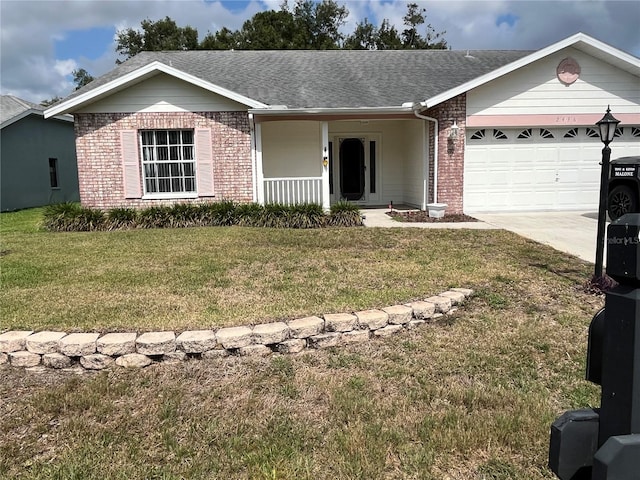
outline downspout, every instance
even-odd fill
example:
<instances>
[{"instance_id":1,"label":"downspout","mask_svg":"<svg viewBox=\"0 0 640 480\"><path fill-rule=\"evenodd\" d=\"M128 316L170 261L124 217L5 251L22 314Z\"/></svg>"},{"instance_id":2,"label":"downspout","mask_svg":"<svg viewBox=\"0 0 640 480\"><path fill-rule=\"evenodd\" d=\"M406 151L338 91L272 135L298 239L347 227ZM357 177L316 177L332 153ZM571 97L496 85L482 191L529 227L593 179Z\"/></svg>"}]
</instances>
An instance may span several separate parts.
<instances>
[{"instance_id":1,"label":"downspout","mask_svg":"<svg viewBox=\"0 0 640 480\"><path fill-rule=\"evenodd\" d=\"M438 183L438 154L439 150L438 145L439 123L437 119L429 116L423 115L418 112L418 108L426 106L421 103L416 103L418 104L413 104L412 108L414 115L418 118L429 121L434 122L434 169L433 192L433 203L437 203ZM425 197L425 204L427 200ZM428 157L428 151L427 154Z\"/></svg>"},{"instance_id":2,"label":"downspout","mask_svg":"<svg viewBox=\"0 0 640 480\"><path fill-rule=\"evenodd\" d=\"M253 113L249 113L248 116L249 120L250 132L251 154L252 177L253 191L252 193L253 197L253 202L257 204L258 198L257 171L256 158L256 144L255 125L255 121Z\"/></svg>"}]
</instances>

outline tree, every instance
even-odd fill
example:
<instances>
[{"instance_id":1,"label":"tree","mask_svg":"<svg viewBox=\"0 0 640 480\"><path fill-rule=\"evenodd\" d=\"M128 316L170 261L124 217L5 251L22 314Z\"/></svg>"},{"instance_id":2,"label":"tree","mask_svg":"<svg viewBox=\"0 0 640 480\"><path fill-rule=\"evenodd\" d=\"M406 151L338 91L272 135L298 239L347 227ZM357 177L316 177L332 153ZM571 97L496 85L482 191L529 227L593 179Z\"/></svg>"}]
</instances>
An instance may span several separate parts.
<instances>
[{"instance_id":1,"label":"tree","mask_svg":"<svg viewBox=\"0 0 640 480\"><path fill-rule=\"evenodd\" d=\"M44 107L48 107L62 100L62 98L58 96L54 96L53 98L41 101L40 104L40 105Z\"/></svg>"},{"instance_id":2,"label":"tree","mask_svg":"<svg viewBox=\"0 0 640 480\"><path fill-rule=\"evenodd\" d=\"M296 48L296 23L294 17L289 11L285 10L275 11L271 10L258 13L244 23L240 35L240 48L244 49L261 50L271 49L275 50L292 49Z\"/></svg>"},{"instance_id":3,"label":"tree","mask_svg":"<svg viewBox=\"0 0 640 480\"><path fill-rule=\"evenodd\" d=\"M141 24L142 31L131 28L117 32L117 41L116 52L126 56L125 60L143 51L182 50L194 50L198 48L198 34L197 30L189 26L183 27L178 27L175 22L168 16L163 19L154 22L148 19L142 21ZM120 64L123 60L117 59L115 63Z\"/></svg>"},{"instance_id":4,"label":"tree","mask_svg":"<svg viewBox=\"0 0 640 480\"><path fill-rule=\"evenodd\" d=\"M369 22L366 17L363 22L358 23L353 33L345 38L344 45L343 45L345 49L363 50L376 50L379 34L377 27Z\"/></svg>"},{"instance_id":5,"label":"tree","mask_svg":"<svg viewBox=\"0 0 640 480\"><path fill-rule=\"evenodd\" d=\"M402 49L403 47L402 41L395 26L391 25L388 19L384 19L381 26L378 31L378 38L376 43L377 49L382 50L391 50Z\"/></svg>"},{"instance_id":6,"label":"tree","mask_svg":"<svg viewBox=\"0 0 640 480\"><path fill-rule=\"evenodd\" d=\"M340 6L333 0L327 0L317 3L312 0L298 0L295 5L293 13L297 28L297 35L296 48L307 49L334 49L341 48L344 37L339 30L345 23L349 12L344 6Z\"/></svg>"},{"instance_id":7,"label":"tree","mask_svg":"<svg viewBox=\"0 0 640 480\"><path fill-rule=\"evenodd\" d=\"M205 50L231 50L240 48L240 32L238 31L233 32L224 26L222 29L213 34L209 31L198 48Z\"/></svg>"},{"instance_id":8,"label":"tree","mask_svg":"<svg viewBox=\"0 0 640 480\"><path fill-rule=\"evenodd\" d=\"M77 90L94 80L94 77L89 74L85 69L81 68L79 69L73 70L72 74L74 78L74 82L76 85L75 90Z\"/></svg>"},{"instance_id":9,"label":"tree","mask_svg":"<svg viewBox=\"0 0 640 480\"><path fill-rule=\"evenodd\" d=\"M442 36L445 32L436 33L431 25L427 25L427 30L424 38L419 32L419 27L425 23L425 17L426 9L418 7L417 3L408 3L407 12L403 18L405 28L400 35L395 26L391 25L388 19L384 19L378 29L366 19L362 23L358 23L353 34L348 36L344 43L344 48L353 49L376 49L380 50L413 49L441 49L446 48L446 42Z\"/></svg>"},{"instance_id":10,"label":"tree","mask_svg":"<svg viewBox=\"0 0 640 480\"><path fill-rule=\"evenodd\" d=\"M407 6L407 12L403 18L405 28L401 34L403 47L407 49L441 49L446 48L446 41L442 38L437 44L432 41L441 37L445 32L436 33L431 24L427 25L426 37L422 37L418 31L418 27L425 23L425 18L426 8L419 8L416 3L409 3Z\"/></svg>"}]
</instances>

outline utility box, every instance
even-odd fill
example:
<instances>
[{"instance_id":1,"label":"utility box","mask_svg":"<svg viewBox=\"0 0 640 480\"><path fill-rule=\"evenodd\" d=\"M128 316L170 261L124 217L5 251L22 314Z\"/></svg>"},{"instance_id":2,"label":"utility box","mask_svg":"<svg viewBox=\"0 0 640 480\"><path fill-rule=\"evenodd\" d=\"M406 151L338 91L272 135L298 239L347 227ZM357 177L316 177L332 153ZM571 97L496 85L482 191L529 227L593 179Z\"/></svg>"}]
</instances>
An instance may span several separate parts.
<instances>
[{"instance_id":1,"label":"utility box","mask_svg":"<svg viewBox=\"0 0 640 480\"><path fill-rule=\"evenodd\" d=\"M610 224L608 228L607 243L607 274L621 284L638 287L640 286L640 264L639 260L640 242L640 214L634 213L632 214L625 214Z\"/></svg>"},{"instance_id":2,"label":"utility box","mask_svg":"<svg viewBox=\"0 0 640 480\"><path fill-rule=\"evenodd\" d=\"M601 401L599 409L567 411L553 423L550 436L549 467L562 480L640 480L640 237L640 213L624 215L610 224L607 234L607 274L618 282L617 286L606 292L605 307L594 316L589 331L586 379L601 386Z\"/></svg>"}]
</instances>

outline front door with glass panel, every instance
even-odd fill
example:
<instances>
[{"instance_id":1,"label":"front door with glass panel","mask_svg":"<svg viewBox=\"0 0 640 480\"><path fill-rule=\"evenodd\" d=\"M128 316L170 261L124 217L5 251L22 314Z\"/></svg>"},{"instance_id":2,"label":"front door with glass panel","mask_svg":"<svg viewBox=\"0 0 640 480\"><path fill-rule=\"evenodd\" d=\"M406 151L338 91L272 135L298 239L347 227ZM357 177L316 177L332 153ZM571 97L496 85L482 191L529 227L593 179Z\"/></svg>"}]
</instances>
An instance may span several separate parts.
<instances>
[{"instance_id":1,"label":"front door with glass panel","mask_svg":"<svg viewBox=\"0 0 640 480\"><path fill-rule=\"evenodd\" d=\"M332 202L345 200L361 204L373 204L378 201L379 193L379 177L378 172L379 168L378 149L379 139L374 135L366 136L334 137L330 143L330 190Z\"/></svg>"}]
</instances>

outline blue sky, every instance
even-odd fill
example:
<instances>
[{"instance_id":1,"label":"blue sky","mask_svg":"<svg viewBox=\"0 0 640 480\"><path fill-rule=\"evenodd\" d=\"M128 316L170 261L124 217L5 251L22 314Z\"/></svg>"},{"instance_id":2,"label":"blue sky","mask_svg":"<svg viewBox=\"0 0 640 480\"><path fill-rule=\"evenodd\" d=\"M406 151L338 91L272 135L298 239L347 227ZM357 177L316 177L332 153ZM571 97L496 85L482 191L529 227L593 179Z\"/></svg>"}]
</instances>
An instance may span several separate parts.
<instances>
[{"instance_id":1,"label":"blue sky","mask_svg":"<svg viewBox=\"0 0 640 480\"><path fill-rule=\"evenodd\" d=\"M0 0L0 92L36 102L56 96L64 97L73 91L71 71L82 67L95 76L100 76L115 67L115 33L128 27L139 28L141 21L147 18L155 20L169 16L181 26L190 25L198 30L200 38L223 27L239 29L243 22L259 11L280 8L281 0ZM638 0L436 0L416 2L426 9L427 22L437 31L446 31L445 38L452 49L539 49L580 31L633 55L640 56L640 8ZM350 13L343 31L350 34L358 22L366 18L377 26L385 18L400 28L408 0L336 0L340 4L345 5ZM291 7L296 0L289 0Z\"/></svg>"}]
</instances>

